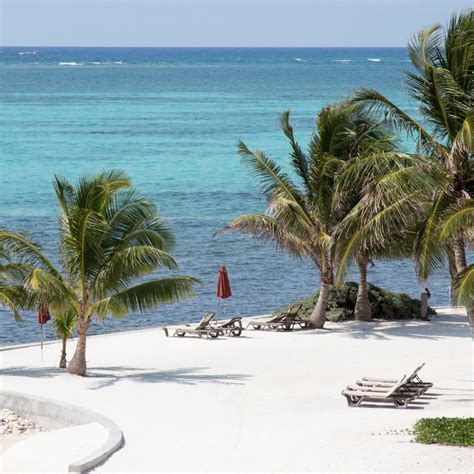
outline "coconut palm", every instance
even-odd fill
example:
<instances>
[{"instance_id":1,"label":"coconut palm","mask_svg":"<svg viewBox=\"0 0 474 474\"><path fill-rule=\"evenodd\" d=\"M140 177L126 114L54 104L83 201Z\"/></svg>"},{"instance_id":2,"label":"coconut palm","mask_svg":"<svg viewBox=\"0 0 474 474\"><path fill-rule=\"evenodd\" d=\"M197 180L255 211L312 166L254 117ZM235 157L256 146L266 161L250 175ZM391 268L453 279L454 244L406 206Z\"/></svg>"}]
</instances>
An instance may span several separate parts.
<instances>
[{"instance_id":1,"label":"coconut palm","mask_svg":"<svg viewBox=\"0 0 474 474\"><path fill-rule=\"evenodd\" d=\"M63 313L56 316L53 322L55 330L57 336L61 338L62 344L61 356L59 366L59 368L67 368L66 351L66 347L67 341L72 335L75 328L77 324L77 317L75 313L71 312Z\"/></svg>"},{"instance_id":2,"label":"coconut palm","mask_svg":"<svg viewBox=\"0 0 474 474\"><path fill-rule=\"evenodd\" d=\"M27 266L19 262L15 261L13 257L4 246L0 246L0 305L11 313L17 321L21 321L20 309L28 306L28 298L23 285L28 272Z\"/></svg>"},{"instance_id":3,"label":"coconut palm","mask_svg":"<svg viewBox=\"0 0 474 474\"><path fill-rule=\"evenodd\" d=\"M260 239L274 241L277 247L299 257L308 257L318 268L320 280L319 296L309 320L314 328L324 327L329 287L334 283L335 261L333 251L333 235L337 224L358 199L358 189L350 189L342 200L336 192L336 178L346 162L362 154L372 155L393 147L391 138L382 127L361 112L347 108L345 104L325 107L318 115L316 132L312 136L308 151L304 152L296 140L289 119L289 111L281 115L281 129L288 139L291 147L290 162L293 178L262 151L252 152L243 142L239 142L238 151L245 166L249 168L255 176L268 203L265 214L243 215L231 221L221 232L238 231Z\"/></svg>"},{"instance_id":4,"label":"coconut palm","mask_svg":"<svg viewBox=\"0 0 474 474\"><path fill-rule=\"evenodd\" d=\"M442 267L447 256L452 274L453 284L466 269L466 232L452 235L440 246L440 234L444 217L466 200L474 198L474 174L473 163L474 141L474 13L472 9L451 17L451 21L444 33L439 25L420 31L407 47L415 72L406 72L409 93L419 102L421 114L428 128L376 91L363 89L356 92L352 101L374 115L382 113L386 120L398 129L408 132L418 142L418 157L401 157L398 163L399 169L389 168L388 174L381 173L378 187L374 185L367 207L376 202L371 215L359 229L357 238L352 240L351 245L356 246L370 234L386 237L405 221L410 226L415 217L419 223L414 252L417 272L421 280L425 280L432 272ZM474 299L466 306L471 326L474 329ZM383 171L385 165L380 162L376 166ZM359 177L363 182L367 177L360 173Z\"/></svg>"},{"instance_id":5,"label":"coconut palm","mask_svg":"<svg viewBox=\"0 0 474 474\"><path fill-rule=\"evenodd\" d=\"M172 302L191 295L197 280L188 276L173 276L145 280L141 278L160 268L175 270L178 265L169 253L174 243L174 237L170 228L157 213L155 205L141 196L136 189L132 187L130 178L122 171L113 170L100 173L96 176L81 176L75 186L63 178L55 177L54 187L62 213L60 223L60 252L62 269L55 266L38 247L23 235L6 231L0 232L0 242L31 266L32 270L27 277L25 288L35 299L36 303L49 307L52 312L59 314L73 313L77 318L78 337L75 353L68 366L68 373L82 375L86 374L86 343L89 326L93 317L103 321L107 314L118 317L122 317L133 311L146 312L164 303Z\"/></svg>"},{"instance_id":6,"label":"coconut palm","mask_svg":"<svg viewBox=\"0 0 474 474\"><path fill-rule=\"evenodd\" d=\"M440 226L440 236L441 242L449 242L454 236L458 237L461 235L464 241L469 242L472 249L474 250L474 199L466 199L459 205L450 209L442 216L442 220ZM467 265L466 263L465 267L458 273L453 284L453 299L455 303L469 307L474 296L474 264Z\"/></svg>"}]
</instances>

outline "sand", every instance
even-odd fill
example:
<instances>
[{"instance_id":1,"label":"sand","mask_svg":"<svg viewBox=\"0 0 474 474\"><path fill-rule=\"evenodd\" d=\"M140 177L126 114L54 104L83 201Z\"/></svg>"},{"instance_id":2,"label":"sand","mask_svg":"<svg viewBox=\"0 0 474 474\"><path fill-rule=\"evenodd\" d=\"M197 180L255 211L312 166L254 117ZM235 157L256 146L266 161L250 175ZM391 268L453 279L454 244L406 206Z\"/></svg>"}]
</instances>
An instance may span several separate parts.
<instances>
[{"instance_id":1,"label":"sand","mask_svg":"<svg viewBox=\"0 0 474 474\"><path fill-rule=\"evenodd\" d=\"M194 338L166 338L162 330L156 329L93 337L88 340L89 377L83 378L71 376L56 368L60 353L59 344L46 345L42 364L38 346L0 352L1 366L0 387L69 402L101 412L116 422L124 432L127 445L96 470L105 472L238 471L293 472L297 471L432 472L468 472L474 460L472 449L413 443L412 436L402 432L422 417L455 416L473 416L474 403L472 345L465 316L446 310L430 322L358 323L327 324L328 330L295 331L290 333L247 331L239 338L200 339ZM398 378L422 362L427 362L421 377L436 384L425 398L406 409L396 409L392 406L349 408L340 393L342 388L364 375ZM70 441L66 435L49 448L54 452ZM17 453L21 446L19 442L14 448ZM40 436L52 436L54 431ZM71 355L74 343L68 348Z\"/></svg>"}]
</instances>

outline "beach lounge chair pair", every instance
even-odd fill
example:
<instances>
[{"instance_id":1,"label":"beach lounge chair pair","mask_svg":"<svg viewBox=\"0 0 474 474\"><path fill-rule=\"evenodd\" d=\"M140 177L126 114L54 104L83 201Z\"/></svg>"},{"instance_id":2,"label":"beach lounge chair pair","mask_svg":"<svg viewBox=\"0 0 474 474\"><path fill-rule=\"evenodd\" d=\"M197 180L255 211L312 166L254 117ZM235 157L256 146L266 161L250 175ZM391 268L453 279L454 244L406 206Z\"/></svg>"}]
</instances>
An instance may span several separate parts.
<instances>
[{"instance_id":1,"label":"beach lounge chair pair","mask_svg":"<svg viewBox=\"0 0 474 474\"><path fill-rule=\"evenodd\" d=\"M378 378L364 377L360 379L353 385L349 385L346 389L342 391L342 395L346 397L349 406L360 406L363 401L374 402L391 402L398 408L406 408L410 402L424 394L433 384L422 381L418 374L424 365L424 363L416 368L410 376L404 376L399 380Z\"/></svg>"},{"instance_id":2,"label":"beach lounge chair pair","mask_svg":"<svg viewBox=\"0 0 474 474\"><path fill-rule=\"evenodd\" d=\"M287 312L280 314L266 321L258 320L253 320L248 323L246 328L251 327L256 330L263 329L291 331L297 324L302 329L309 327L309 320L303 320L298 314L302 307L302 304L298 304L291 306Z\"/></svg>"},{"instance_id":3,"label":"beach lounge chair pair","mask_svg":"<svg viewBox=\"0 0 474 474\"><path fill-rule=\"evenodd\" d=\"M187 325L183 327L176 328L171 336L183 337L186 335L196 335L200 337L206 336L207 337L216 338L221 335L240 336L242 331L241 317L232 318L231 320L218 324L212 325L211 322L215 315L213 312L208 312L196 326ZM171 335L167 327L163 328L163 329L167 337Z\"/></svg>"}]
</instances>

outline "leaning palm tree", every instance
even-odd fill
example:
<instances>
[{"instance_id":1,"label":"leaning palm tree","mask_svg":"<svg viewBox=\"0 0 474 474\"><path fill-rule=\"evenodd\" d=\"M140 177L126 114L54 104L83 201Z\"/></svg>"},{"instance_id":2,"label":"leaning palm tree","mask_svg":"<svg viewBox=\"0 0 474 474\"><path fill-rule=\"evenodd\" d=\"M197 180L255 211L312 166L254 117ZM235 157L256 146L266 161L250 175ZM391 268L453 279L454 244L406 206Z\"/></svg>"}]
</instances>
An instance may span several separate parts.
<instances>
[{"instance_id":1,"label":"leaning palm tree","mask_svg":"<svg viewBox=\"0 0 474 474\"><path fill-rule=\"evenodd\" d=\"M74 330L77 324L77 315L73 312L65 312L67 313L62 313L56 316L53 322L55 331L58 337L60 337L62 342L61 355L59 366L59 368L67 368L66 351L67 339L71 338Z\"/></svg>"},{"instance_id":2,"label":"leaning palm tree","mask_svg":"<svg viewBox=\"0 0 474 474\"><path fill-rule=\"evenodd\" d=\"M420 31L407 48L415 72L407 72L407 83L410 94L419 102L421 115L429 128L409 115L377 91L364 89L355 92L352 102L374 114L382 114L384 118L398 129L408 132L418 143L418 159L400 159L400 171L380 175L383 192L372 192L372 200L381 208L358 230L361 239L371 233L387 236L394 228L394 223L400 215L408 216L410 222L414 214L420 223L414 250L417 272L421 280L425 280L432 272L444 266L445 256L449 260L453 284L467 268L465 232L450 235L450 240L439 246L443 217L451 209L461 205L463 201L474 197L473 155L474 151L474 10L468 10L453 16L444 34L439 25ZM474 332L474 299L466 307L471 327ZM357 238L351 245L358 245ZM360 174L361 181L366 178ZM414 198L418 204L413 205Z\"/></svg>"},{"instance_id":3,"label":"leaning palm tree","mask_svg":"<svg viewBox=\"0 0 474 474\"><path fill-rule=\"evenodd\" d=\"M86 343L89 327L93 317L103 321L107 314L121 318L132 311L146 312L164 303L172 302L191 295L197 280L188 276L173 276L144 280L143 277L162 267L174 271L178 265L169 253L174 243L174 237L170 228L157 213L155 205L141 196L131 185L131 179L122 171L113 170L93 176L81 176L75 186L65 179L55 176L54 187L62 213L60 224L60 252L62 269L58 268L42 253L41 249L23 235L6 231L0 231L0 243L8 247L17 257L33 267L27 278L25 287L37 303L48 307L55 313L73 313L77 318L78 339L74 355L68 366L68 373L86 375Z\"/></svg>"},{"instance_id":4,"label":"leaning palm tree","mask_svg":"<svg viewBox=\"0 0 474 474\"><path fill-rule=\"evenodd\" d=\"M361 154L375 154L384 149L392 147L391 139L380 126L361 112L347 108L345 104L326 107L319 113L316 132L312 136L308 151L304 152L296 140L289 119L289 111L281 115L281 127L291 146L290 163L295 179L282 170L280 166L261 151L252 152L243 142L239 143L238 150L243 162L254 174L269 205L264 214L243 215L230 222L221 232L239 231L260 239L274 241L278 248L300 257L308 257L318 268L320 280L319 296L309 320L314 328L323 328L325 320L329 287L334 283L335 260L333 250L333 235L337 224L358 198L358 189L347 190L347 194L342 201L336 191L336 177L346 162Z\"/></svg>"}]
</instances>

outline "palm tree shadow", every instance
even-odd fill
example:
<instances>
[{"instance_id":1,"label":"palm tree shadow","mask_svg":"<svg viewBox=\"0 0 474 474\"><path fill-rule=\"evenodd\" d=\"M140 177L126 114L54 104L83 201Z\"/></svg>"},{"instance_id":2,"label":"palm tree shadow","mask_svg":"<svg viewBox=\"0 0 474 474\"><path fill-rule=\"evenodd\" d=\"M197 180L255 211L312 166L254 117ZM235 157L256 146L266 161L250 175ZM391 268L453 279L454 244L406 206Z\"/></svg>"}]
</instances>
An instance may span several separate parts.
<instances>
[{"instance_id":1,"label":"palm tree shadow","mask_svg":"<svg viewBox=\"0 0 474 474\"><path fill-rule=\"evenodd\" d=\"M104 379L89 389L94 390L113 385L122 380L129 380L141 383L175 383L187 385L194 385L202 383L229 385L242 385L249 376L242 374L226 374L204 373L210 368L204 367L193 367L165 370L151 370L121 366L116 367L98 368L89 369L89 376L98 379Z\"/></svg>"},{"instance_id":2,"label":"palm tree shadow","mask_svg":"<svg viewBox=\"0 0 474 474\"><path fill-rule=\"evenodd\" d=\"M368 322L352 322L343 324L339 327L332 327L331 330L333 331L355 339L380 339L378 340L390 339L394 337L407 337L419 339L431 339L438 340L446 337L465 338L470 338L470 332L466 316L455 314L456 315L444 316L444 315L432 317L431 322L423 322L419 320L399 320L395 322L375 320Z\"/></svg>"},{"instance_id":3,"label":"palm tree shadow","mask_svg":"<svg viewBox=\"0 0 474 474\"><path fill-rule=\"evenodd\" d=\"M113 366L111 367L93 367L88 369L88 373L85 379L98 382L86 388L90 390L97 390L105 387L112 386L123 380L129 380L141 383L175 383L189 385L195 385L201 383L232 385L242 385L249 375L241 374L224 374L206 373L207 367L190 367L167 370L154 370L123 366ZM17 366L1 370L0 375L7 376L27 377L40 379L45 378L51 378L67 374L64 370L52 367L41 367L37 368Z\"/></svg>"}]
</instances>

